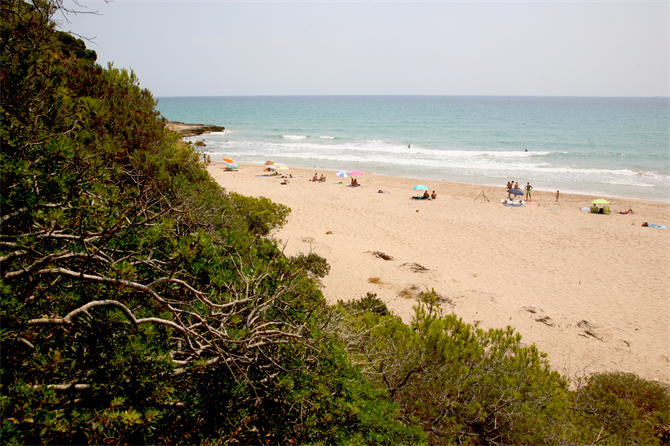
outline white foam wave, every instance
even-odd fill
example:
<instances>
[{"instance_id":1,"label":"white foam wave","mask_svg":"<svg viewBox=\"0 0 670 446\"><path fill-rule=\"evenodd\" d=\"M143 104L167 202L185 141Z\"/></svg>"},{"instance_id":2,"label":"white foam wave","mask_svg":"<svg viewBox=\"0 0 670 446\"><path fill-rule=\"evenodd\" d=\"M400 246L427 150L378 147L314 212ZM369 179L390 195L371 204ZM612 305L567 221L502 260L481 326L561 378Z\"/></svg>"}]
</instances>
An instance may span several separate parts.
<instances>
[{"instance_id":1,"label":"white foam wave","mask_svg":"<svg viewBox=\"0 0 670 446\"><path fill-rule=\"evenodd\" d=\"M207 141L207 149L243 163L261 164L270 159L297 167L319 166L334 169L355 169L401 176L420 177L429 176L437 179L468 178L476 182L483 178L493 181L497 179L521 178L539 186L568 188L577 184L582 191L603 189L624 190L658 188L660 194L670 186L670 176L648 171L638 171L626 168L592 168L555 164L547 157L563 152L535 151L527 152L504 150L466 150L459 148L452 150L445 150L416 146L408 147L403 144L374 139L357 142L345 142L333 145L319 139L298 135L293 135L292 142L270 141L232 141L228 143Z\"/></svg>"},{"instance_id":2,"label":"white foam wave","mask_svg":"<svg viewBox=\"0 0 670 446\"><path fill-rule=\"evenodd\" d=\"M319 136L319 138L329 140L333 140L336 138L332 136Z\"/></svg>"},{"instance_id":3,"label":"white foam wave","mask_svg":"<svg viewBox=\"0 0 670 446\"><path fill-rule=\"evenodd\" d=\"M303 135L282 135L282 138L286 139L297 140L307 139L307 136Z\"/></svg>"}]
</instances>

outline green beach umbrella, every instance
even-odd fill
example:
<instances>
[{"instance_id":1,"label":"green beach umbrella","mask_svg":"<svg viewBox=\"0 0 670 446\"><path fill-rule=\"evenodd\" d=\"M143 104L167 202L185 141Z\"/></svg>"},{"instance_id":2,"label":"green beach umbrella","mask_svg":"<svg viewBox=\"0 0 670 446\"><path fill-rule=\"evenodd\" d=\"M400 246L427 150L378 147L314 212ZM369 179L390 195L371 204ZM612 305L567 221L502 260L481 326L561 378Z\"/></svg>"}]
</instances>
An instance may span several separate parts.
<instances>
[{"instance_id":1,"label":"green beach umbrella","mask_svg":"<svg viewBox=\"0 0 670 446\"><path fill-rule=\"evenodd\" d=\"M597 199L590 202L593 204L609 204L609 202L603 199Z\"/></svg>"}]
</instances>

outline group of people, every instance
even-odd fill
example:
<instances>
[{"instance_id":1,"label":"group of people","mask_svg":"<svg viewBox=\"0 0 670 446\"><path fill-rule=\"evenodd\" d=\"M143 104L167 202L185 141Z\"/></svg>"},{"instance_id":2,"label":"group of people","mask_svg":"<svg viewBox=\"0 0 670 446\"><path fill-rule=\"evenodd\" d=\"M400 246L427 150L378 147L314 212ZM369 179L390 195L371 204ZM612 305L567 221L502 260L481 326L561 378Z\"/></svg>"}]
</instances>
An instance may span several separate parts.
<instances>
[{"instance_id":1,"label":"group of people","mask_svg":"<svg viewBox=\"0 0 670 446\"><path fill-rule=\"evenodd\" d=\"M414 198L427 199L431 199L435 200L437 197L437 195L435 191L432 192L432 194L429 194L427 190L426 190L422 196L418 197L415 196Z\"/></svg>"},{"instance_id":2,"label":"group of people","mask_svg":"<svg viewBox=\"0 0 670 446\"><path fill-rule=\"evenodd\" d=\"M507 184L508 194L508 198L511 198L511 194L513 189L515 189L519 190L519 182L509 181ZM530 200L532 195L531 192L533 188L527 181L527 185L524 187L526 200ZM556 194L556 203L559 199L560 193L557 189Z\"/></svg>"},{"instance_id":3,"label":"group of people","mask_svg":"<svg viewBox=\"0 0 670 446\"><path fill-rule=\"evenodd\" d=\"M511 198L511 191L515 189L519 191L519 182L509 181L507 184L508 194L508 198ZM533 188L527 181L527 185L524 187L526 200L530 200L531 198L531 192Z\"/></svg>"},{"instance_id":4,"label":"group of people","mask_svg":"<svg viewBox=\"0 0 670 446\"><path fill-rule=\"evenodd\" d=\"M279 184L285 185L289 184L289 178L293 178L292 174L289 174L289 176L282 175L281 178L282 178L285 180L281 183Z\"/></svg>"},{"instance_id":5,"label":"group of people","mask_svg":"<svg viewBox=\"0 0 670 446\"><path fill-rule=\"evenodd\" d=\"M361 186L360 185L357 180L357 179L352 177L351 182L350 186L355 187Z\"/></svg>"},{"instance_id":6,"label":"group of people","mask_svg":"<svg viewBox=\"0 0 670 446\"><path fill-rule=\"evenodd\" d=\"M320 177L319 177L317 173L315 173L311 181L314 182L326 182L326 178L322 173Z\"/></svg>"}]
</instances>

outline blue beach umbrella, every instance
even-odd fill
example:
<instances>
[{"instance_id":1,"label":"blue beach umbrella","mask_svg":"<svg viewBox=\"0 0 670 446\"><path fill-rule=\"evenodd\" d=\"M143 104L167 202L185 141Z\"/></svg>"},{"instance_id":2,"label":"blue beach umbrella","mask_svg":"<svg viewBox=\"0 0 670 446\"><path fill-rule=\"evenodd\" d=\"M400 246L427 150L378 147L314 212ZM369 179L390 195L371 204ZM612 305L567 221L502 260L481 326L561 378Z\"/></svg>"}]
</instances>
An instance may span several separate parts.
<instances>
[{"instance_id":1,"label":"blue beach umbrella","mask_svg":"<svg viewBox=\"0 0 670 446\"><path fill-rule=\"evenodd\" d=\"M428 190L428 187L420 184L415 186L411 189L418 190Z\"/></svg>"},{"instance_id":2,"label":"blue beach umbrella","mask_svg":"<svg viewBox=\"0 0 670 446\"><path fill-rule=\"evenodd\" d=\"M524 192L518 189L510 189L509 188L508 193L512 194L516 196L523 196L524 194Z\"/></svg>"},{"instance_id":3,"label":"blue beach umbrella","mask_svg":"<svg viewBox=\"0 0 670 446\"><path fill-rule=\"evenodd\" d=\"M339 177L349 177L349 173L348 173L345 171L337 171L336 174Z\"/></svg>"}]
</instances>

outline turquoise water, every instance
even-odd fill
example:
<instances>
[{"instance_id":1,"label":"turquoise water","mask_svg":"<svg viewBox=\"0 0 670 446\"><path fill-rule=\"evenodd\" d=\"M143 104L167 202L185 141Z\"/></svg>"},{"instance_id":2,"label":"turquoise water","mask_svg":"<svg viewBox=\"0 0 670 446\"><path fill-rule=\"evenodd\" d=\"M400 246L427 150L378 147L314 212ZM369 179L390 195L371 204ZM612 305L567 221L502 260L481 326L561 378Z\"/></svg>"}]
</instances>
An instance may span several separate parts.
<instances>
[{"instance_id":1,"label":"turquoise water","mask_svg":"<svg viewBox=\"0 0 670 446\"><path fill-rule=\"evenodd\" d=\"M229 157L240 163L262 164L269 159L289 166L330 170L360 170L364 172L429 180L439 180L503 186L510 180L531 184L536 190L665 201L670 201L669 98L511 97L440 96L255 96L251 97L159 97L158 110L170 121L224 125L227 131L190 138L205 141L214 161Z\"/></svg>"}]
</instances>

